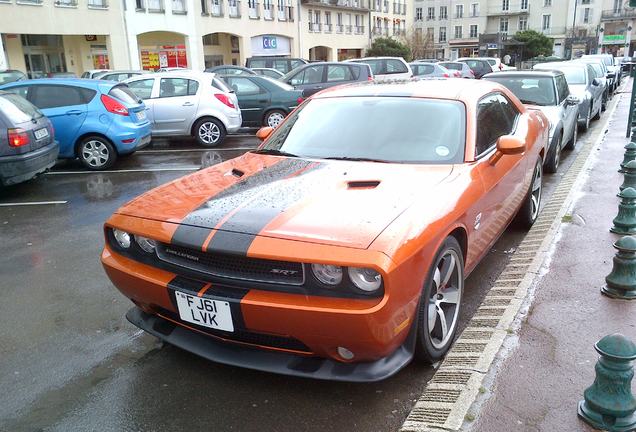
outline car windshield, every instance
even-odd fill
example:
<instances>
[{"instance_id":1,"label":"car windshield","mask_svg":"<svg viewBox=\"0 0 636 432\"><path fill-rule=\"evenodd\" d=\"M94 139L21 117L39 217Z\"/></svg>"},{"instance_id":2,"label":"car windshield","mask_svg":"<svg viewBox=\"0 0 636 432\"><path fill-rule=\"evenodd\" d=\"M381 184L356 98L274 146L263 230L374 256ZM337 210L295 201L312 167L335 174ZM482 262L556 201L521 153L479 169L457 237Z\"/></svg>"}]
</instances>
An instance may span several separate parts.
<instances>
[{"instance_id":1,"label":"car windshield","mask_svg":"<svg viewBox=\"0 0 636 432\"><path fill-rule=\"evenodd\" d=\"M402 97L359 96L355 97L325 98L311 99L290 115L286 121L274 131L263 149L284 152L302 157L328 159L356 159L403 163L423 163L438 164L459 163L463 162L465 135L465 107L458 101Z\"/></svg>"},{"instance_id":2,"label":"car windshield","mask_svg":"<svg viewBox=\"0 0 636 432\"><path fill-rule=\"evenodd\" d=\"M570 85L577 85L586 84L585 73L584 68L572 67L559 67L557 70L561 71L565 75L567 83Z\"/></svg>"},{"instance_id":3,"label":"car windshield","mask_svg":"<svg viewBox=\"0 0 636 432\"><path fill-rule=\"evenodd\" d=\"M459 70L461 71L463 69L463 65L459 63L438 63L442 66L448 69Z\"/></svg>"},{"instance_id":4,"label":"car windshield","mask_svg":"<svg viewBox=\"0 0 636 432\"><path fill-rule=\"evenodd\" d=\"M2 71L4 72L0 72L0 85L8 83L17 81L22 79L26 76L21 72L17 71Z\"/></svg>"},{"instance_id":5,"label":"car windshield","mask_svg":"<svg viewBox=\"0 0 636 432\"><path fill-rule=\"evenodd\" d=\"M601 65L597 63L591 63L591 65L594 69L597 75L597 77L601 77L601 78L605 76L605 73Z\"/></svg>"},{"instance_id":6,"label":"car windshield","mask_svg":"<svg viewBox=\"0 0 636 432\"><path fill-rule=\"evenodd\" d=\"M502 84L516 95L522 103L543 106L556 105L556 96L552 77L512 76L490 76L486 79Z\"/></svg>"},{"instance_id":7,"label":"car windshield","mask_svg":"<svg viewBox=\"0 0 636 432\"><path fill-rule=\"evenodd\" d=\"M43 116L39 109L22 97L15 94L2 94L0 97L0 110L8 117L10 121L16 124L24 123Z\"/></svg>"},{"instance_id":8,"label":"car windshield","mask_svg":"<svg viewBox=\"0 0 636 432\"><path fill-rule=\"evenodd\" d=\"M266 81L271 84L283 90L287 91L294 90L294 87L291 86L285 83L275 79L265 76L261 76L261 79Z\"/></svg>"}]
</instances>

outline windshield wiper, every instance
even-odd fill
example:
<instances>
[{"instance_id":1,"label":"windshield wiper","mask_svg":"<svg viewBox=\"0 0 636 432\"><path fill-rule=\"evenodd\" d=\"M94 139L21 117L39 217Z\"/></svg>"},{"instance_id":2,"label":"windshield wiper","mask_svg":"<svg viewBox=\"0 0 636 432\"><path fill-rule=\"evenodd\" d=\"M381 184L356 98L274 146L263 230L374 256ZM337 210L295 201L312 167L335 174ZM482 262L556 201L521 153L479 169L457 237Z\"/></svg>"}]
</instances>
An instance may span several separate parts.
<instances>
[{"instance_id":1,"label":"windshield wiper","mask_svg":"<svg viewBox=\"0 0 636 432\"><path fill-rule=\"evenodd\" d=\"M276 149L262 149L258 150L255 150L251 152L256 154L273 155L278 156L295 157L299 157L299 156L292 153L287 152Z\"/></svg>"},{"instance_id":2,"label":"windshield wiper","mask_svg":"<svg viewBox=\"0 0 636 432\"><path fill-rule=\"evenodd\" d=\"M340 157L327 157L323 159L332 160L357 161L371 162L384 163L390 163L391 161L380 159L361 157L352 157L342 156Z\"/></svg>"}]
</instances>

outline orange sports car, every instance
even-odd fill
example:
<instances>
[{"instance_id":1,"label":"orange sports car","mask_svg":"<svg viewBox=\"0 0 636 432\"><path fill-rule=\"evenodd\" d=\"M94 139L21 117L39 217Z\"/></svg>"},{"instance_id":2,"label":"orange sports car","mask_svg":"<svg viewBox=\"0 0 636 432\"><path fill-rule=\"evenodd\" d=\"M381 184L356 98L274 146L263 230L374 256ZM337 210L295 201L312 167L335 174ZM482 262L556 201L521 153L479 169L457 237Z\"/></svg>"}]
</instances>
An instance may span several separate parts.
<instances>
[{"instance_id":1,"label":"orange sports car","mask_svg":"<svg viewBox=\"0 0 636 432\"><path fill-rule=\"evenodd\" d=\"M374 381L390 377L414 358L434 362L444 355L454 340L466 277L515 217L521 225L531 226L538 215L542 188L542 159L545 155L549 124L540 112L527 110L509 90L493 82L462 80L434 80L413 82L348 86L324 92L304 102L275 129L262 128L257 135L265 140L259 149L153 189L121 207L105 224L106 243L101 259L107 274L118 289L136 305L126 315L133 324L171 344L217 362L289 375L348 381Z\"/></svg>"}]
</instances>

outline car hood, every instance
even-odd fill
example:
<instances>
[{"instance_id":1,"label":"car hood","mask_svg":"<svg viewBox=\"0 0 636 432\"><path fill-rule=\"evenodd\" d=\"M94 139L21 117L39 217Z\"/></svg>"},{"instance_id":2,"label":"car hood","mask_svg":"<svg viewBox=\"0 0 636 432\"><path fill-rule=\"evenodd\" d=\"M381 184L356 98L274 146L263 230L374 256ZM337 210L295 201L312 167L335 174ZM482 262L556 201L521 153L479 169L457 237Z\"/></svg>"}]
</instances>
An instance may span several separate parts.
<instances>
[{"instance_id":1,"label":"car hood","mask_svg":"<svg viewBox=\"0 0 636 432\"><path fill-rule=\"evenodd\" d=\"M587 88L588 87L584 84L577 84L573 85L569 85L570 92L574 95L578 97L580 99L584 99Z\"/></svg>"},{"instance_id":2,"label":"car hood","mask_svg":"<svg viewBox=\"0 0 636 432\"><path fill-rule=\"evenodd\" d=\"M116 212L120 214L178 224L179 228L192 227L229 232L360 248L367 248L382 231L418 198L434 200L435 186L449 176L453 169L453 165L414 165L342 161L309 160L259 155L248 153L243 156L206 169L154 189L128 203ZM203 244L188 244L200 248Z\"/></svg>"}]
</instances>

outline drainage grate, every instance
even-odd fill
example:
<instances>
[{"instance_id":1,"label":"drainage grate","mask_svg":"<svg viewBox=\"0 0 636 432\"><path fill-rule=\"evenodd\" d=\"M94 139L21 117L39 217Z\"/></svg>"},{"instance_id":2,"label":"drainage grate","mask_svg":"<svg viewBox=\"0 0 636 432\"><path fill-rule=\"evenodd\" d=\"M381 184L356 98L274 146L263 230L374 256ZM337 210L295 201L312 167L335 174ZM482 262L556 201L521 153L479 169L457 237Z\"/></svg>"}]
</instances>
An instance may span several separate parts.
<instances>
[{"instance_id":1,"label":"drainage grate","mask_svg":"<svg viewBox=\"0 0 636 432\"><path fill-rule=\"evenodd\" d=\"M467 343L457 342L453 347L454 352L461 353L480 353L486 350L487 343Z\"/></svg>"},{"instance_id":2,"label":"drainage grate","mask_svg":"<svg viewBox=\"0 0 636 432\"><path fill-rule=\"evenodd\" d=\"M472 319L469 324L473 327L493 327L493 328L497 326L499 322L499 319L492 319L478 318L476 319Z\"/></svg>"},{"instance_id":3,"label":"drainage grate","mask_svg":"<svg viewBox=\"0 0 636 432\"><path fill-rule=\"evenodd\" d=\"M420 401L427 402L450 403L455 403L461 394L460 390L444 389L432 389L428 388L423 394L420 399Z\"/></svg>"},{"instance_id":4,"label":"drainage grate","mask_svg":"<svg viewBox=\"0 0 636 432\"><path fill-rule=\"evenodd\" d=\"M461 335L461 339L478 340L488 340L492 337L493 333L493 332L489 331L473 330L465 330Z\"/></svg>"},{"instance_id":5,"label":"drainage grate","mask_svg":"<svg viewBox=\"0 0 636 432\"><path fill-rule=\"evenodd\" d=\"M447 356L443 363L444 366L467 367L471 368L475 367L479 359L479 356Z\"/></svg>"},{"instance_id":6,"label":"drainage grate","mask_svg":"<svg viewBox=\"0 0 636 432\"><path fill-rule=\"evenodd\" d=\"M525 276L525 272L510 272L506 271L500 275L501 279L509 280L520 280Z\"/></svg>"},{"instance_id":7,"label":"drainage grate","mask_svg":"<svg viewBox=\"0 0 636 432\"><path fill-rule=\"evenodd\" d=\"M443 425L447 420L450 415L451 410L442 408L424 408L415 406L408 417L407 421L411 420L414 421L418 421L422 422L426 424L435 425ZM422 430L420 429L413 429L416 430Z\"/></svg>"},{"instance_id":8,"label":"drainage grate","mask_svg":"<svg viewBox=\"0 0 636 432\"><path fill-rule=\"evenodd\" d=\"M431 381L431 383L443 384L458 385L466 385L470 379L472 375L470 372L450 371L438 371L434 376Z\"/></svg>"}]
</instances>

